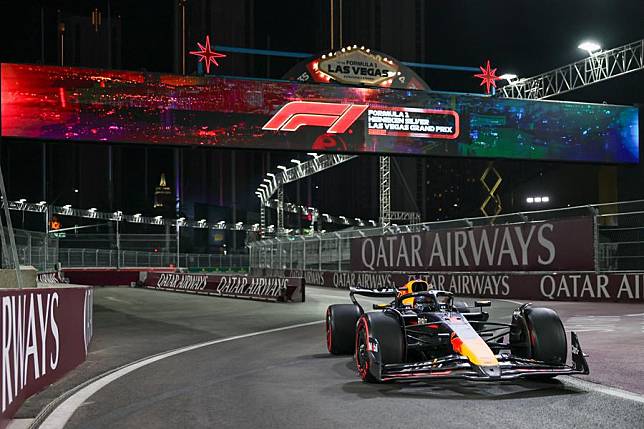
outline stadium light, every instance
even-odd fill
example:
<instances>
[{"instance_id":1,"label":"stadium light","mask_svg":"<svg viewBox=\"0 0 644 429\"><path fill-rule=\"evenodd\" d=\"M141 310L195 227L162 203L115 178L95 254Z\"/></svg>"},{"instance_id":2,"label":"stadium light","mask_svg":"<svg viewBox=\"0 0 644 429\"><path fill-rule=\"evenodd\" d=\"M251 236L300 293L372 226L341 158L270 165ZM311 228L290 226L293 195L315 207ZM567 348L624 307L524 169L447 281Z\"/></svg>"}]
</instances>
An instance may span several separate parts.
<instances>
[{"instance_id":1,"label":"stadium light","mask_svg":"<svg viewBox=\"0 0 644 429\"><path fill-rule=\"evenodd\" d=\"M509 83L513 83L511 82L513 79L517 79L518 76L515 74L508 73L500 76L500 79L506 80Z\"/></svg>"},{"instance_id":2,"label":"stadium light","mask_svg":"<svg viewBox=\"0 0 644 429\"><path fill-rule=\"evenodd\" d=\"M268 172L270 173L266 173L266 175L272 178L275 178L276 177L275 174Z\"/></svg>"},{"instance_id":3,"label":"stadium light","mask_svg":"<svg viewBox=\"0 0 644 429\"><path fill-rule=\"evenodd\" d=\"M22 198L17 201L21 204L24 204L27 200L23 198Z\"/></svg>"},{"instance_id":4,"label":"stadium light","mask_svg":"<svg viewBox=\"0 0 644 429\"><path fill-rule=\"evenodd\" d=\"M594 53L601 50L601 46L597 43L593 41L585 41L578 45L579 50L580 49L586 51L589 55L593 55L593 53Z\"/></svg>"},{"instance_id":5,"label":"stadium light","mask_svg":"<svg viewBox=\"0 0 644 429\"><path fill-rule=\"evenodd\" d=\"M270 179L265 178L264 177L263 182L269 183L269 185L272 181Z\"/></svg>"},{"instance_id":6,"label":"stadium light","mask_svg":"<svg viewBox=\"0 0 644 429\"><path fill-rule=\"evenodd\" d=\"M62 209L69 210L71 209L71 205L69 204L67 204L62 207L64 208Z\"/></svg>"},{"instance_id":7,"label":"stadium light","mask_svg":"<svg viewBox=\"0 0 644 429\"><path fill-rule=\"evenodd\" d=\"M41 202L37 203L38 206L42 206L48 203L45 202L47 201L39 201Z\"/></svg>"},{"instance_id":8,"label":"stadium light","mask_svg":"<svg viewBox=\"0 0 644 429\"><path fill-rule=\"evenodd\" d=\"M291 162L294 163L299 166L301 163L302 165L302 161L295 159L291 159Z\"/></svg>"},{"instance_id":9,"label":"stadium light","mask_svg":"<svg viewBox=\"0 0 644 429\"><path fill-rule=\"evenodd\" d=\"M278 165L277 168L283 170L283 171L287 171L288 169L288 168L282 165Z\"/></svg>"},{"instance_id":10,"label":"stadium light","mask_svg":"<svg viewBox=\"0 0 644 429\"><path fill-rule=\"evenodd\" d=\"M550 202L550 200L549 196L536 196L532 197L528 197L527 196L526 201L528 204L539 203L546 203Z\"/></svg>"}]
</instances>

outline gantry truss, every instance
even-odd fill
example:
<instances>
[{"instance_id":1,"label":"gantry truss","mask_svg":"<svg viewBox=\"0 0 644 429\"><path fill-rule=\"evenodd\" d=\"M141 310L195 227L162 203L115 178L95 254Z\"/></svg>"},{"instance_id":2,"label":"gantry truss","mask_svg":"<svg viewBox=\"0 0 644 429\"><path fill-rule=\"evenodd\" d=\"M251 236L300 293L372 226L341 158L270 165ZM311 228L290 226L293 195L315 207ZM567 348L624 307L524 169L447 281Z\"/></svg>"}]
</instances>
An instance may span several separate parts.
<instances>
[{"instance_id":1,"label":"gantry truss","mask_svg":"<svg viewBox=\"0 0 644 429\"><path fill-rule=\"evenodd\" d=\"M516 80L500 88L496 95L510 98L529 99L544 99L581 88L629 73L644 69L644 39L606 51L595 52L581 60L530 78Z\"/></svg>"},{"instance_id":2,"label":"gantry truss","mask_svg":"<svg viewBox=\"0 0 644 429\"><path fill-rule=\"evenodd\" d=\"M391 186L391 180L390 156L381 156L379 160L379 173L380 178L379 189L380 223L382 227L391 225L391 200L390 196Z\"/></svg>"},{"instance_id":3,"label":"gantry truss","mask_svg":"<svg viewBox=\"0 0 644 429\"><path fill-rule=\"evenodd\" d=\"M300 163L293 167L285 169L275 174L269 174L270 180L268 180L262 185L260 185L261 191L259 196L261 205L269 207L269 202L273 196L281 186L304 178L320 172L355 158L355 155L327 154L325 155L316 155L311 159Z\"/></svg>"},{"instance_id":4,"label":"gantry truss","mask_svg":"<svg viewBox=\"0 0 644 429\"><path fill-rule=\"evenodd\" d=\"M189 220L182 218L177 219L165 218L161 216L152 217L144 216L140 214L126 215L122 211L108 212L103 212L92 208L88 209L84 209L74 208L69 205L62 206L50 205L43 202L39 203L33 203L22 201L9 201L8 210L44 213L50 216L55 215L70 216L94 220L98 220L144 224L163 226L167 225L176 227L177 223L181 227L202 229L231 230L259 231L259 224L250 225L239 222L234 224L225 222L209 223L204 220Z\"/></svg>"}]
</instances>

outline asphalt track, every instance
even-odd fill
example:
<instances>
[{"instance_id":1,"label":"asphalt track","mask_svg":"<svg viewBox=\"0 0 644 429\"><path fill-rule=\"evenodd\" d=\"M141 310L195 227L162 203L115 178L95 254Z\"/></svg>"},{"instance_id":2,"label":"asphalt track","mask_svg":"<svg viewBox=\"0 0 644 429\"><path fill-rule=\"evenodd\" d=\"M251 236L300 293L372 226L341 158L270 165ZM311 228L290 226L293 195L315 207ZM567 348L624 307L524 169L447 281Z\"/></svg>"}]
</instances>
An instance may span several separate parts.
<instances>
[{"instance_id":1,"label":"asphalt track","mask_svg":"<svg viewBox=\"0 0 644 429\"><path fill-rule=\"evenodd\" d=\"M351 357L329 356L324 345L324 327L321 323L220 342L170 356L132 371L108 384L86 400L74 411L65 428L247 427L306 428L350 427L515 427L519 428L588 427L644 427L644 401L603 392L589 383L578 383L568 378L545 383L524 381L484 384L456 382L368 385L358 380ZM64 379L28 401L20 412L22 417L32 417L48 403L81 382L143 357L197 343L320 320L328 303L347 301L347 291L307 288L307 304L276 304L124 288L97 289L95 297L95 335L87 362ZM564 304L556 306L565 323L577 326L582 346L590 354L591 380L618 387L642 387L644 364L631 360L606 375L601 368L611 367L606 360L614 353L624 329L635 336L634 347L641 351L644 343L644 307L637 305ZM515 303L495 300L491 312L493 318L508 320Z\"/></svg>"}]
</instances>

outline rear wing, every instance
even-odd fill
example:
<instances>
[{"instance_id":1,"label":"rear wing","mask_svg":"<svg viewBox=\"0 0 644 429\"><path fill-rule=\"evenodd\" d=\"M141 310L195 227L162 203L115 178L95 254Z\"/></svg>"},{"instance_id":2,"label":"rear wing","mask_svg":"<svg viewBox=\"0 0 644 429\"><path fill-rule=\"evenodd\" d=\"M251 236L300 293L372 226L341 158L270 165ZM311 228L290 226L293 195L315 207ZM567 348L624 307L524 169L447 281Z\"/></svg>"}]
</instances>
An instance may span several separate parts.
<instances>
[{"instance_id":1,"label":"rear wing","mask_svg":"<svg viewBox=\"0 0 644 429\"><path fill-rule=\"evenodd\" d=\"M359 295L368 297L381 298L395 298L398 292L395 288L379 289L369 289L353 287L350 287L350 296Z\"/></svg>"},{"instance_id":2,"label":"rear wing","mask_svg":"<svg viewBox=\"0 0 644 429\"><path fill-rule=\"evenodd\" d=\"M357 300L355 296L356 295L375 298L396 298L398 291L392 288L384 289L366 289L354 287L350 287L350 293L349 293L351 301L359 308L361 314L364 314L364 309L360 303Z\"/></svg>"}]
</instances>

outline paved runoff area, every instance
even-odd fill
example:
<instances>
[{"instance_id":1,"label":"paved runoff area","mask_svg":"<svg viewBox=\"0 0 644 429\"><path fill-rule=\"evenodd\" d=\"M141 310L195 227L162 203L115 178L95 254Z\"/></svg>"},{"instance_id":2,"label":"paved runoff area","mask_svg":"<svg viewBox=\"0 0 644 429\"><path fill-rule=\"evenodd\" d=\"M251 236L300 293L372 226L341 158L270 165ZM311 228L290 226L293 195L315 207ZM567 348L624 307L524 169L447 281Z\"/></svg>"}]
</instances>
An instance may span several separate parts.
<instances>
[{"instance_id":1,"label":"paved runoff area","mask_svg":"<svg viewBox=\"0 0 644 429\"><path fill-rule=\"evenodd\" d=\"M644 305L560 302L538 303L557 309L567 329L578 332L582 347L589 355L590 377L562 377L550 382L521 381L497 383L448 382L371 385L360 382L351 357L333 357L326 352L323 322L325 308L332 303L348 302L347 290L307 288L305 303L280 304L128 288L98 288L95 293L94 334L87 361L58 382L26 402L16 417L23 420L36 417L48 404L56 411L45 421L47 427L85 428L230 427L298 427L317 428L340 427L404 427L408 425L428 427L519 427L523 428L584 427L642 427L644 420L644 366L641 355L644 350ZM507 322L519 302L494 300L490 318ZM84 382L86 387L69 392ZM121 366L107 377L100 376Z\"/></svg>"}]
</instances>

